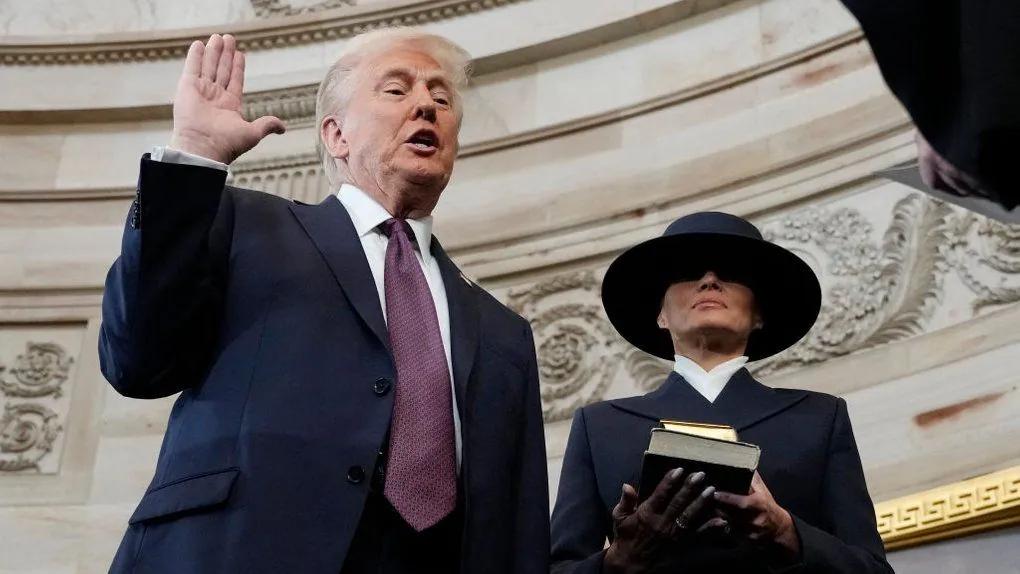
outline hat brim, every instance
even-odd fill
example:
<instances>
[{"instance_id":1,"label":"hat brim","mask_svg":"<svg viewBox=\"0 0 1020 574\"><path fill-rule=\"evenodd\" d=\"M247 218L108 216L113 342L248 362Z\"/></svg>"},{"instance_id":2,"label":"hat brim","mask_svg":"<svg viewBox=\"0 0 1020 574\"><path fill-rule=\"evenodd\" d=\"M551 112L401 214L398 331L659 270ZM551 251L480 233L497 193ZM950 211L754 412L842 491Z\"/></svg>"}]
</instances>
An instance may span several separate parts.
<instances>
[{"instance_id":1,"label":"hat brim","mask_svg":"<svg viewBox=\"0 0 1020 574\"><path fill-rule=\"evenodd\" d=\"M747 277L763 320L763 327L751 333L745 354L754 361L779 353L800 340L813 326L821 307L821 287L811 267L795 254L770 242L736 235L712 233L685 233L651 239L623 252L610 266L603 279L602 298L608 318L620 334L630 343L649 354L671 360L675 353L669 333L658 326L656 321L666 290L684 270L708 270L719 264L741 269L741 275Z\"/></svg>"}]
</instances>

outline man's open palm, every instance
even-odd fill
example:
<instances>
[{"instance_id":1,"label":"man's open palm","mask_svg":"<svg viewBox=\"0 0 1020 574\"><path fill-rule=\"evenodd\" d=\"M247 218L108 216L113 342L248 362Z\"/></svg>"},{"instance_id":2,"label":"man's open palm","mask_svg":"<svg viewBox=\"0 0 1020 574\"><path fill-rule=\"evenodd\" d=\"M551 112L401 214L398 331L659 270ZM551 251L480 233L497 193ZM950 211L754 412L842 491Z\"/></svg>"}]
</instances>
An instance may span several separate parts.
<instances>
[{"instance_id":1,"label":"man's open palm","mask_svg":"<svg viewBox=\"0 0 1020 574\"><path fill-rule=\"evenodd\" d=\"M189 48L183 72L178 83L173 105L174 127L170 147L228 164L249 150L270 133L283 133L285 128L281 119L271 116L264 116L249 122L241 114L245 63L244 53L236 50L236 41L232 36L213 34L206 44L196 40Z\"/></svg>"}]
</instances>

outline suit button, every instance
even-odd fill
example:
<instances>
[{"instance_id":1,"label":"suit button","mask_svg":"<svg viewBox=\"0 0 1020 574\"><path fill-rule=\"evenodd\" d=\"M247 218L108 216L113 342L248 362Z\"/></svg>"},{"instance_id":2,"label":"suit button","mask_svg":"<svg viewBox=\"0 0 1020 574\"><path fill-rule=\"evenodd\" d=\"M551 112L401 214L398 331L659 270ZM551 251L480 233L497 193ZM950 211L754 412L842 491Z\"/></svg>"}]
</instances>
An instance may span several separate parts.
<instances>
[{"instance_id":1,"label":"suit button","mask_svg":"<svg viewBox=\"0 0 1020 574\"><path fill-rule=\"evenodd\" d=\"M392 383L390 379L386 378L378 378L373 384L373 391L376 395L381 397L386 395L392 387Z\"/></svg>"},{"instance_id":2,"label":"suit button","mask_svg":"<svg viewBox=\"0 0 1020 574\"><path fill-rule=\"evenodd\" d=\"M358 484L364 480L365 476L365 472L362 466L351 466L348 470L346 477L349 483L354 484Z\"/></svg>"}]
</instances>

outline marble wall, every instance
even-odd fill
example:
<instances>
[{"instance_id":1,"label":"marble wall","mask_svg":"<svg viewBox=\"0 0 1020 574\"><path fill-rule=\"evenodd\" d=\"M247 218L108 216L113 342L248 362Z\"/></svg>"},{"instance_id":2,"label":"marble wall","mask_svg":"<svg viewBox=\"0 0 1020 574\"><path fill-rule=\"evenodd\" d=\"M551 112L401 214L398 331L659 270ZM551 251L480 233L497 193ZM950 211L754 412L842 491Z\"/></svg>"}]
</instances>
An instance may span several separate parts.
<instances>
[{"instance_id":1,"label":"marble wall","mask_svg":"<svg viewBox=\"0 0 1020 574\"><path fill-rule=\"evenodd\" d=\"M314 153L313 110L316 83L346 38L365 27L412 23L454 38L475 54L477 75L467 90L461 156L436 215L436 232L466 273L533 322L539 352L551 483L554 494L572 409L592 401L646 392L659 384L669 365L628 348L612 330L600 307L599 282L610 260L627 246L659 234L668 221L693 210L718 209L749 217L771 238L800 254L822 278L824 308L815 329L793 349L752 367L767 384L831 392L847 399L872 496L879 502L1019 465L1020 378L1012 367L1020 349L1020 230L938 203L873 173L914 157L910 122L889 95L854 22L836 0L644 0L637 2L577 0L241 0L214 2L40 1L0 0L0 188L0 573L104 572L132 509L151 477L172 399L143 401L121 398L101 379L95 350L103 279L117 251L126 210L133 196L139 155L169 138L171 96L187 42L214 29L235 32L248 52L247 115L277 114L290 125L287 135L271 137L231 166L233 183L304 201L317 201L330 192ZM979 564L984 572L1016 572L997 555L1018 540L1015 528L896 552L892 559L900 572L930 572L930 556L952 556L960 571Z\"/></svg>"}]
</instances>

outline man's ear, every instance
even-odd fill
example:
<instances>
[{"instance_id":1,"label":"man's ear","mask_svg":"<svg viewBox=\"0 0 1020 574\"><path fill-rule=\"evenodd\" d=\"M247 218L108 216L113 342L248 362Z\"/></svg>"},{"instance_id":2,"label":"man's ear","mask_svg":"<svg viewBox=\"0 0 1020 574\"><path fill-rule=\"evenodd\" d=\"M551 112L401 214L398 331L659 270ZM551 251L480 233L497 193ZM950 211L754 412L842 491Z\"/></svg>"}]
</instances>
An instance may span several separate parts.
<instances>
[{"instance_id":1,"label":"man's ear","mask_svg":"<svg viewBox=\"0 0 1020 574\"><path fill-rule=\"evenodd\" d=\"M344 160L349 156L350 148L339 120L334 116L331 115L324 117L320 125L320 137L324 147L332 157Z\"/></svg>"},{"instance_id":2,"label":"man's ear","mask_svg":"<svg viewBox=\"0 0 1020 574\"><path fill-rule=\"evenodd\" d=\"M658 315L657 320L657 325L662 329L668 329L668 323L666 317L665 309L663 307Z\"/></svg>"}]
</instances>

